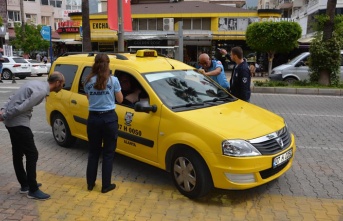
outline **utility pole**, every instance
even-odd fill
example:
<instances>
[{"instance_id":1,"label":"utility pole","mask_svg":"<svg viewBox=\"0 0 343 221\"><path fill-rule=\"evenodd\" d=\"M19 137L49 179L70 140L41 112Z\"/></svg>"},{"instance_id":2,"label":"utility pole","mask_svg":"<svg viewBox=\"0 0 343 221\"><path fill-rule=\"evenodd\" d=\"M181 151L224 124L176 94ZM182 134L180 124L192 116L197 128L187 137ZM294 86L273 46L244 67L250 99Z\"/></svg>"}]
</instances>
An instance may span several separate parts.
<instances>
[{"instance_id":1,"label":"utility pole","mask_svg":"<svg viewBox=\"0 0 343 221\"><path fill-rule=\"evenodd\" d=\"M176 59L182 62L183 62L183 56L184 58L183 53L183 21L179 21L178 24L178 43L179 41L178 47L179 45L178 52L178 59Z\"/></svg>"},{"instance_id":2,"label":"utility pole","mask_svg":"<svg viewBox=\"0 0 343 221\"><path fill-rule=\"evenodd\" d=\"M118 52L120 53L124 52L124 32L123 15L123 0L118 0L118 30L117 34L118 38Z\"/></svg>"}]
</instances>

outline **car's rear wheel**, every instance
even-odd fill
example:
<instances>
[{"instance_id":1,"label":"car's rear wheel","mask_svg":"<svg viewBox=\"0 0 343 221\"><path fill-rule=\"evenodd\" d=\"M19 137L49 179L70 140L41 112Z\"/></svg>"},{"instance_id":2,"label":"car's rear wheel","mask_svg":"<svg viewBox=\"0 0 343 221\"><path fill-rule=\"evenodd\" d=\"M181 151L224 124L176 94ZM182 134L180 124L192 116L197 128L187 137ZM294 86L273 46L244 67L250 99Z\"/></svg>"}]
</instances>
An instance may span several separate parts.
<instances>
[{"instance_id":1,"label":"car's rear wheel","mask_svg":"<svg viewBox=\"0 0 343 221\"><path fill-rule=\"evenodd\" d=\"M68 125L64 117L60 114L56 114L53 118L52 126L52 130L55 141L61 146L64 147L69 147L73 145L75 143L76 139L74 136L72 136Z\"/></svg>"},{"instance_id":2,"label":"car's rear wheel","mask_svg":"<svg viewBox=\"0 0 343 221\"><path fill-rule=\"evenodd\" d=\"M192 199L201 197L205 195L213 188L213 184L210 172L205 162L200 155L196 152L192 150L188 149L183 149L177 151L174 155L172 161L171 169L173 181L177 188L180 192L187 197Z\"/></svg>"},{"instance_id":3,"label":"car's rear wheel","mask_svg":"<svg viewBox=\"0 0 343 221\"><path fill-rule=\"evenodd\" d=\"M25 79L27 77L25 76L22 76L18 78L22 79Z\"/></svg>"},{"instance_id":4,"label":"car's rear wheel","mask_svg":"<svg viewBox=\"0 0 343 221\"><path fill-rule=\"evenodd\" d=\"M11 79L12 75L12 72L11 71L6 69L7 70L3 70L2 77L3 79L7 80Z\"/></svg>"}]
</instances>

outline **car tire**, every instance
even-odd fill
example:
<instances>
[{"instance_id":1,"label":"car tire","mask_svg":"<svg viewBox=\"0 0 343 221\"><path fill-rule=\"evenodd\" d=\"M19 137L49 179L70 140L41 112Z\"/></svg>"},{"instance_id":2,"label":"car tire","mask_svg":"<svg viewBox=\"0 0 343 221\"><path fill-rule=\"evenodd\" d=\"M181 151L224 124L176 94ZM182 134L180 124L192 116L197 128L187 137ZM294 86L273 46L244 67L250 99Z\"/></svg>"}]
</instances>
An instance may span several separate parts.
<instances>
[{"instance_id":1,"label":"car tire","mask_svg":"<svg viewBox=\"0 0 343 221\"><path fill-rule=\"evenodd\" d=\"M6 69L7 70L3 70L2 74L2 78L5 80L10 80L12 76L12 72L11 71Z\"/></svg>"},{"instance_id":2,"label":"car tire","mask_svg":"<svg viewBox=\"0 0 343 221\"><path fill-rule=\"evenodd\" d=\"M73 145L75 143L76 139L74 136L72 136L68 125L64 117L60 114L55 114L57 115L54 115L52 123L52 129L53 135L55 140L58 144L59 145L63 147L69 147Z\"/></svg>"},{"instance_id":3,"label":"car tire","mask_svg":"<svg viewBox=\"0 0 343 221\"><path fill-rule=\"evenodd\" d=\"M289 84L293 84L299 80L293 77L288 77L283 80Z\"/></svg>"},{"instance_id":4,"label":"car tire","mask_svg":"<svg viewBox=\"0 0 343 221\"><path fill-rule=\"evenodd\" d=\"M21 79L25 79L27 77L23 76L25 77L22 76L18 78Z\"/></svg>"},{"instance_id":5,"label":"car tire","mask_svg":"<svg viewBox=\"0 0 343 221\"><path fill-rule=\"evenodd\" d=\"M205 162L201 156L196 152L190 149L183 149L177 151L174 155L172 159L171 166L171 172L174 183L181 194L182 194L191 199L198 198L204 196L213 189L213 183L211 175L209 170Z\"/></svg>"}]
</instances>

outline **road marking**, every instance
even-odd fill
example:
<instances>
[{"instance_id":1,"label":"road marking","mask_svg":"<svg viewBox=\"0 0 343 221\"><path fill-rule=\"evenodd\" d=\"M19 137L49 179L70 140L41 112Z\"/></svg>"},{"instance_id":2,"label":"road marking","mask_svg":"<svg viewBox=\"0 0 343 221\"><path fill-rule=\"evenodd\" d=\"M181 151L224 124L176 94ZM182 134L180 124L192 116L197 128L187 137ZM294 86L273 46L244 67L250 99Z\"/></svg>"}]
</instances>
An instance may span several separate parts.
<instances>
[{"instance_id":1,"label":"road marking","mask_svg":"<svg viewBox=\"0 0 343 221\"><path fill-rule=\"evenodd\" d=\"M0 93L7 93L12 91L0 91Z\"/></svg>"},{"instance_id":2,"label":"road marking","mask_svg":"<svg viewBox=\"0 0 343 221\"><path fill-rule=\"evenodd\" d=\"M17 86L19 87L7 86L9 87L6 86L1 88L2 89L19 89L21 87Z\"/></svg>"}]
</instances>

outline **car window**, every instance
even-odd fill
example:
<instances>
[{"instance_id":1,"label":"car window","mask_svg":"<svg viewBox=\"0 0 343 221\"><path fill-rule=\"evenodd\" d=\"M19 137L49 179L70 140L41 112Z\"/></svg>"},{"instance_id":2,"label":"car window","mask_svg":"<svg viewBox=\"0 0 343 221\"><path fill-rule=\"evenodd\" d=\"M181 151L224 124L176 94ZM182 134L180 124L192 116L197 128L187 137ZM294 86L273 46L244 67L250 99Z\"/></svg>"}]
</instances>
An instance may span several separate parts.
<instances>
[{"instance_id":1,"label":"car window","mask_svg":"<svg viewBox=\"0 0 343 221\"><path fill-rule=\"evenodd\" d=\"M65 85L63 89L68 90L70 90L72 86L74 80L78 67L77 65L59 64L58 63L55 67L54 71L58 71L62 73L64 75L65 79Z\"/></svg>"},{"instance_id":2,"label":"car window","mask_svg":"<svg viewBox=\"0 0 343 221\"><path fill-rule=\"evenodd\" d=\"M91 73L92 67L85 67L82 72L82 73L79 83L78 93L83 94L85 94L84 88L84 84L88 75Z\"/></svg>"},{"instance_id":3,"label":"car window","mask_svg":"<svg viewBox=\"0 0 343 221\"><path fill-rule=\"evenodd\" d=\"M145 77L152 87L157 95L160 97L164 104L173 109L175 107L184 105L195 104L199 104L198 108L206 107L204 106L206 105L200 106L205 103L212 100L221 100L221 98L230 97L227 93L225 93L222 89L217 87L211 80L211 79L197 72L192 70L186 71L172 71L156 73L146 74ZM221 104L219 101L217 104Z\"/></svg>"},{"instance_id":4,"label":"car window","mask_svg":"<svg viewBox=\"0 0 343 221\"><path fill-rule=\"evenodd\" d=\"M29 63L23 58L13 58L13 60L17 63Z\"/></svg>"},{"instance_id":5,"label":"car window","mask_svg":"<svg viewBox=\"0 0 343 221\"><path fill-rule=\"evenodd\" d=\"M8 58L4 58L3 64L4 63L9 63L10 62Z\"/></svg>"},{"instance_id":6,"label":"car window","mask_svg":"<svg viewBox=\"0 0 343 221\"><path fill-rule=\"evenodd\" d=\"M146 91L135 77L129 73L124 71L116 70L115 75L118 79L121 86L121 91L123 94L124 99L122 103L120 104L131 108L133 108L135 104L135 103L139 101L144 101L147 105L149 102L149 97Z\"/></svg>"}]
</instances>

